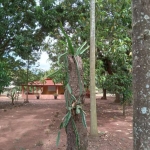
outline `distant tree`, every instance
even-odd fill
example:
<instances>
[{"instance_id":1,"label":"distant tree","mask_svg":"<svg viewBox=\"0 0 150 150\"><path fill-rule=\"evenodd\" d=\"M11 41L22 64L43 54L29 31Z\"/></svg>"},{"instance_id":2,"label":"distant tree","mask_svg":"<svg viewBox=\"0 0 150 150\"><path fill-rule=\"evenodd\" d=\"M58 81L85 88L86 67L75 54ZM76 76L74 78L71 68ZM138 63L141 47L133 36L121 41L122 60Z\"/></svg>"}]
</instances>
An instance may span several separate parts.
<instances>
[{"instance_id":1,"label":"distant tree","mask_svg":"<svg viewBox=\"0 0 150 150\"><path fill-rule=\"evenodd\" d=\"M103 93L106 99L106 90L108 90L112 92L117 93L116 95L120 95L118 91L119 90L115 91L115 86L118 86L118 88L127 88L122 84L118 84L116 85L111 83L113 77L113 81L117 83L118 81L116 80L122 80L121 76L119 75L121 70L121 75L124 71L124 76L126 76L126 80L129 79L128 84L131 80L132 79L128 76L131 76L131 58L132 60L131 53L131 13L130 0L122 1L113 0L109 0L107 1L103 0L101 1L97 1L96 6L96 40L97 38L96 43L97 49L96 56L97 60L101 60L103 63L103 68L106 70L99 76L103 77L103 81L101 77L99 83L101 82L101 86L103 86Z\"/></svg>"},{"instance_id":2,"label":"distant tree","mask_svg":"<svg viewBox=\"0 0 150 150\"><path fill-rule=\"evenodd\" d=\"M16 82L18 77L17 71L22 69L25 65L25 63L21 60L26 60L27 56L32 54L35 52L40 50L41 43L43 40L45 34L46 33L42 32L41 27L38 22L36 18L36 9L35 9L37 5L35 0L32 1L28 0L17 0L13 1L5 0L1 0L0 5L0 18L1 22L0 23L0 59L4 59L7 64L6 68L4 69L8 69L10 73L11 78ZM36 58L38 57L34 56L32 56ZM20 59L18 59L18 55ZM33 60L36 61L38 60Z\"/></svg>"},{"instance_id":3,"label":"distant tree","mask_svg":"<svg viewBox=\"0 0 150 150\"><path fill-rule=\"evenodd\" d=\"M0 94L4 91L4 87L8 86L11 80L10 73L9 71L5 69L7 65L5 62L1 61L0 62Z\"/></svg>"},{"instance_id":4,"label":"distant tree","mask_svg":"<svg viewBox=\"0 0 150 150\"><path fill-rule=\"evenodd\" d=\"M106 77L106 70L105 72L103 61L98 59L97 61L96 59L96 85L99 89L103 89L103 95L101 99L107 99L106 94L106 89L105 85Z\"/></svg>"},{"instance_id":5,"label":"distant tree","mask_svg":"<svg viewBox=\"0 0 150 150\"><path fill-rule=\"evenodd\" d=\"M133 130L134 144L133 149L136 150L149 150L150 148L150 22L149 24L150 18L150 10L149 12L150 5L150 1L148 0L139 1L135 0L132 0L132 14L133 12L132 20L133 30L132 43L133 63L133 96L134 100L133 115Z\"/></svg>"},{"instance_id":6,"label":"distant tree","mask_svg":"<svg viewBox=\"0 0 150 150\"><path fill-rule=\"evenodd\" d=\"M27 64L25 60L20 59L14 60L14 58L13 57L9 57L9 61L8 59L5 59L6 63L9 64L10 64L11 61L11 67L10 65L5 66L4 70L9 70L10 74L11 80L13 83L15 85L19 87L24 84L26 84L27 70ZM38 66L36 66L35 62L30 63L30 67L28 73L28 81L31 82L35 81L36 80L40 80L41 77L44 76L45 72L44 70L38 69Z\"/></svg>"},{"instance_id":7,"label":"distant tree","mask_svg":"<svg viewBox=\"0 0 150 150\"><path fill-rule=\"evenodd\" d=\"M31 67L32 69L32 65L36 63L36 62L39 58L39 53L33 51L29 52L31 51L27 51L27 53L26 53L23 55L22 55L24 59L26 66L25 64L26 70L26 82L25 82L27 86L27 87L26 91L27 89L26 94L26 98L25 102L28 102L28 96L29 88L28 84L30 80L28 79L30 79L29 75L31 74L29 74Z\"/></svg>"}]
</instances>

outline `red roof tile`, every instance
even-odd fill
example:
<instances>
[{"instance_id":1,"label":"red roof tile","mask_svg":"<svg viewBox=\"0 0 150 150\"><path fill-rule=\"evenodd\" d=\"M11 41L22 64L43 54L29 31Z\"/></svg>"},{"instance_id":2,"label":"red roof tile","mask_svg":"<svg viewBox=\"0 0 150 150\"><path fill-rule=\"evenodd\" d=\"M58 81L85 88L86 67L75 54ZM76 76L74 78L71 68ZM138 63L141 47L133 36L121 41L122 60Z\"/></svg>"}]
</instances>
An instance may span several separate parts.
<instances>
[{"instance_id":1,"label":"red roof tile","mask_svg":"<svg viewBox=\"0 0 150 150\"><path fill-rule=\"evenodd\" d=\"M29 82L28 85L45 85L43 86L48 85L63 85L60 83L54 84L53 80L49 79L44 79L46 80L42 83L41 81L37 81Z\"/></svg>"}]
</instances>

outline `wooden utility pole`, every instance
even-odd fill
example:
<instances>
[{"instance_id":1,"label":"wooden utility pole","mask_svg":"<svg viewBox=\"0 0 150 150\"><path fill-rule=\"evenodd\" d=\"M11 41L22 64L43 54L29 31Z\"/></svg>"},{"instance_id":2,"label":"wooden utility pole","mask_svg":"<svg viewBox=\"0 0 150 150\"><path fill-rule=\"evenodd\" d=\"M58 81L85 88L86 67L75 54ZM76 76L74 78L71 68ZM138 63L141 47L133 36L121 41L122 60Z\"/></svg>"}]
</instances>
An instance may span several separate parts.
<instances>
[{"instance_id":1,"label":"wooden utility pole","mask_svg":"<svg viewBox=\"0 0 150 150\"><path fill-rule=\"evenodd\" d=\"M96 104L95 87L95 0L91 0L90 3L90 108L91 114L90 119L91 117L90 124L91 122L90 131L91 136L97 136L98 133L97 128L97 117Z\"/></svg>"}]
</instances>

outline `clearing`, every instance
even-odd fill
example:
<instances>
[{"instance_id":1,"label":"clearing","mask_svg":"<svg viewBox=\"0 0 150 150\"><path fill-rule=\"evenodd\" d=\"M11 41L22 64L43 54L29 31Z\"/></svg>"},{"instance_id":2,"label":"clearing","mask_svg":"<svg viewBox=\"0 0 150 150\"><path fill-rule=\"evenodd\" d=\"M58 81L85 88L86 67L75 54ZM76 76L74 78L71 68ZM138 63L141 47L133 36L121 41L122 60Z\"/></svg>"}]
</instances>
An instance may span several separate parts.
<instances>
[{"instance_id":1,"label":"clearing","mask_svg":"<svg viewBox=\"0 0 150 150\"><path fill-rule=\"evenodd\" d=\"M61 132L60 141L59 147L56 147L56 140L58 128L65 113L65 100L30 100L30 103L24 104L22 100L20 100L12 107L11 102L6 96L0 96L0 150L66 150L66 137L64 128ZM107 100L101 100L99 96L97 98L97 104L98 126L99 136L95 138L89 137L89 143L88 150L133 150L132 124L132 106L127 106L126 111L126 118L122 114L122 106L113 102L115 97L107 97ZM90 100L86 97L85 105L85 109L88 128L88 134L90 130Z\"/></svg>"}]
</instances>

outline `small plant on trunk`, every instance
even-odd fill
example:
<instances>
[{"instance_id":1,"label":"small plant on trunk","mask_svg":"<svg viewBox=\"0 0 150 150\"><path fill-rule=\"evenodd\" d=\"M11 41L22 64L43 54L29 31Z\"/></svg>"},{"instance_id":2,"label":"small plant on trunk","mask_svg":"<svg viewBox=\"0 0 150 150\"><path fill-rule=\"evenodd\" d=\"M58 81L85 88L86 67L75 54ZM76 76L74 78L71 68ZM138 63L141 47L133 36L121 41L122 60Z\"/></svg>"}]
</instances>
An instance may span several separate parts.
<instances>
[{"instance_id":1,"label":"small plant on trunk","mask_svg":"<svg viewBox=\"0 0 150 150\"><path fill-rule=\"evenodd\" d=\"M72 149L77 150L81 149L83 150L87 150L88 143L87 134L87 129L85 116L85 112L83 111L83 107L85 95L84 87L83 82L83 70L82 66L83 66L81 57L78 56L82 54L89 48L89 46L85 48L86 42L83 43L80 47L75 50L72 44L72 42L61 26L61 30L65 37L67 41L67 42L63 44L66 44L67 48L66 52L58 57L58 64L60 67L60 72L63 68L64 69L66 73L65 83L65 93L66 107L67 111L65 117L64 117L62 122L60 125L59 129L65 128L66 129L67 139L67 150L71 150ZM57 140L56 144L58 145L60 137L60 130L58 133ZM63 58L65 64L63 65L60 64L60 59L61 59ZM58 73L58 71L54 73L53 74Z\"/></svg>"}]
</instances>

